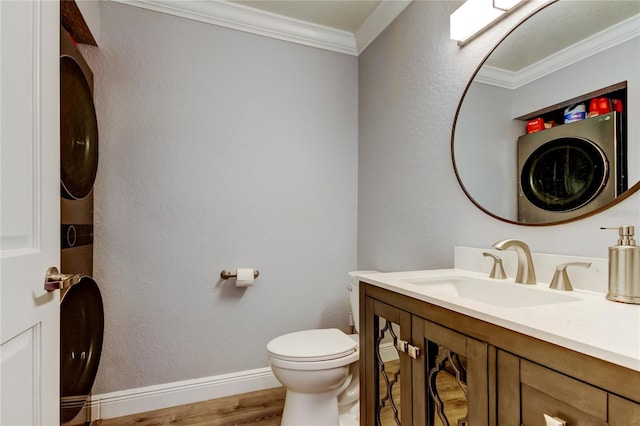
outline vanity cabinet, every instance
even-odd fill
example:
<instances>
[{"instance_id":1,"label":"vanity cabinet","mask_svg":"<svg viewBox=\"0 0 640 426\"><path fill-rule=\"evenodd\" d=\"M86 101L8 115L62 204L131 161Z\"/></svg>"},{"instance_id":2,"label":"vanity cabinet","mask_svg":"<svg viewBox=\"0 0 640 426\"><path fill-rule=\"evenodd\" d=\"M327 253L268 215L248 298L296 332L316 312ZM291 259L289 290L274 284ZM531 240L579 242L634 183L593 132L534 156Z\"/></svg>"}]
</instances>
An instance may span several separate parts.
<instances>
[{"instance_id":1,"label":"vanity cabinet","mask_svg":"<svg viewBox=\"0 0 640 426\"><path fill-rule=\"evenodd\" d=\"M571 425L640 425L640 372L573 351L460 313L372 285L360 282L360 310L361 391L361 425L480 425L533 426L545 424L543 413L559 418ZM381 348L390 348L398 354L397 361L385 362Z\"/></svg>"}]
</instances>

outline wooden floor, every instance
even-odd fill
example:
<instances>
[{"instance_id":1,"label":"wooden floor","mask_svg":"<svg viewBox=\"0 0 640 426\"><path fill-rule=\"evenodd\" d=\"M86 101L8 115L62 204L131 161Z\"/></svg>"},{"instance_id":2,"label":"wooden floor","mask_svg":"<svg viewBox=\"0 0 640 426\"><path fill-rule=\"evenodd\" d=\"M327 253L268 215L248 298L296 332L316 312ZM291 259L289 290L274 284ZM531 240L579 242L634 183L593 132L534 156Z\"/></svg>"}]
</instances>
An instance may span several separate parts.
<instances>
[{"instance_id":1,"label":"wooden floor","mask_svg":"<svg viewBox=\"0 0 640 426\"><path fill-rule=\"evenodd\" d=\"M258 426L279 426L283 409L286 392L284 388L270 389L175 407L117 418L96 421L91 424L95 426L136 425L145 426L159 425L220 426L245 425Z\"/></svg>"}]
</instances>

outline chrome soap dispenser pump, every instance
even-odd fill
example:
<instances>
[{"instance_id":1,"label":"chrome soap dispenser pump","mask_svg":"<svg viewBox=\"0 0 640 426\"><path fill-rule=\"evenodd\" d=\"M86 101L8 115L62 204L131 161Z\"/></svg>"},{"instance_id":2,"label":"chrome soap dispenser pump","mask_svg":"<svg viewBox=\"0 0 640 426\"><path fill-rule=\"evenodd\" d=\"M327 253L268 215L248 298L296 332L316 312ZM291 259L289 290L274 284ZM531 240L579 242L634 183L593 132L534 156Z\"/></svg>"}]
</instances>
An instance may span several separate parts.
<instances>
[{"instance_id":1,"label":"chrome soap dispenser pump","mask_svg":"<svg viewBox=\"0 0 640 426\"><path fill-rule=\"evenodd\" d=\"M609 274L607 299L613 301L636 304L640 304L640 247L636 245L634 238L634 226L622 226L614 228L602 227L601 229L619 229L619 238L617 244L609 247L609 259L608 272Z\"/></svg>"}]
</instances>

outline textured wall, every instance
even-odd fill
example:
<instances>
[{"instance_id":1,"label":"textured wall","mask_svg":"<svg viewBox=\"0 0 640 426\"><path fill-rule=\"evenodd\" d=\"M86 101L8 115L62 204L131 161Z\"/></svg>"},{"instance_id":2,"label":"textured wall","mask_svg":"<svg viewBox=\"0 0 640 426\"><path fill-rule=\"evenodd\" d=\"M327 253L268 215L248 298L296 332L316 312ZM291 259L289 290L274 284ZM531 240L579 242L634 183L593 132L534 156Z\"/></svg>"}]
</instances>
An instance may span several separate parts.
<instances>
[{"instance_id":1,"label":"textured wall","mask_svg":"<svg viewBox=\"0 0 640 426\"><path fill-rule=\"evenodd\" d=\"M100 164L96 187L96 219L95 274L103 293L106 315L104 351L94 392L102 393L259 368L268 366L265 346L269 339L294 330L322 327L348 328L347 272L356 268L357 168L357 58L283 42L109 2L100 2L100 48L82 47L95 75L100 134ZM254 266L262 273L254 286L244 290L218 282L221 269Z\"/></svg>"},{"instance_id":2,"label":"textured wall","mask_svg":"<svg viewBox=\"0 0 640 426\"><path fill-rule=\"evenodd\" d=\"M451 130L457 105L468 81L477 66L490 49L534 4L529 3L501 22L497 26L462 48L448 38L449 15L460 3L441 1L414 1L359 58L359 172L358 267L385 270L406 270L453 266L453 246L460 245L487 247L502 238L516 238L525 240L535 252L607 257L607 246L616 243L616 233L600 231L599 226L639 225L638 195L634 195L614 208L588 219L565 225L541 227L529 227L506 224L484 214L467 199L459 187L452 166L450 154Z\"/></svg>"}]
</instances>

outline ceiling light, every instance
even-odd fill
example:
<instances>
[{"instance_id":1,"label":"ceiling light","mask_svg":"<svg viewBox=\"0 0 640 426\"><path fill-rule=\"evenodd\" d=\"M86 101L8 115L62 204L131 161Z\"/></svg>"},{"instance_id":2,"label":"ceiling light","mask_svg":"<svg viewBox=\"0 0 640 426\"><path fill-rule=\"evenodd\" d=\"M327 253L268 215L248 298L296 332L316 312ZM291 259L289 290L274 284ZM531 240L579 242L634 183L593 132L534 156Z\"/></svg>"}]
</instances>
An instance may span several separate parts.
<instances>
[{"instance_id":1,"label":"ceiling light","mask_svg":"<svg viewBox=\"0 0 640 426\"><path fill-rule=\"evenodd\" d=\"M450 38L458 41L460 45L474 37L490 26L500 18L508 11L526 0L467 0L460 7L451 14L450 19Z\"/></svg>"},{"instance_id":2,"label":"ceiling light","mask_svg":"<svg viewBox=\"0 0 640 426\"><path fill-rule=\"evenodd\" d=\"M498 9L505 11L508 11L523 2L523 0L493 0L493 6Z\"/></svg>"}]
</instances>

